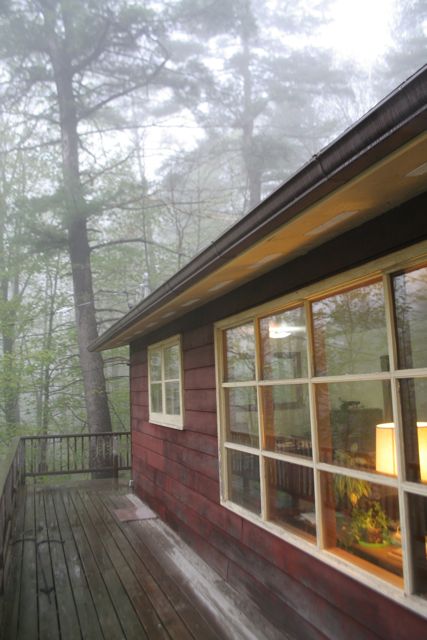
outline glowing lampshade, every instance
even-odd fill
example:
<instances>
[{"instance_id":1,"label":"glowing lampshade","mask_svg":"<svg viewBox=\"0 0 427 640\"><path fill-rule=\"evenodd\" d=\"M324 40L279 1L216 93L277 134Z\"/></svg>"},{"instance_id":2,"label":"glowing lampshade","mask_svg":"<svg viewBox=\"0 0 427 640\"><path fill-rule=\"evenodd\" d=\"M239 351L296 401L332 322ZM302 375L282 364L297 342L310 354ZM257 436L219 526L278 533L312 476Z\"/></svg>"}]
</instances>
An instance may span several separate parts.
<instances>
[{"instance_id":1,"label":"glowing lampshade","mask_svg":"<svg viewBox=\"0 0 427 640\"><path fill-rule=\"evenodd\" d=\"M397 475L396 445L395 440L395 427L394 423L383 423L376 425L376 471L386 474L393 475ZM420 472L420 478L422 482L427 482L427 422L417 421L417 428L418 448Z\"/></svg>"},{"instance_id":2,"label":"glowing lampshade","mask_svg":"<svg viewBox=\"0 0 427 640\"><path fill-rule=\"evenodd\" d=\"M417 422L417 426L418 446L419 451L420 473L421 481L427 482L427 422Z\"/></svg>"},{"instance_id":3,"label":"glowing lampshade","mask_svg":"<svg viewBox=\"0 0 427 640\"><path fill-rule=\"evenodd\" d=\"M394 423L383 423L376 425L376 471L386 474L393 475L397 475L396 445L395 442L395 427Z\"/></svg>"}]
</instances>

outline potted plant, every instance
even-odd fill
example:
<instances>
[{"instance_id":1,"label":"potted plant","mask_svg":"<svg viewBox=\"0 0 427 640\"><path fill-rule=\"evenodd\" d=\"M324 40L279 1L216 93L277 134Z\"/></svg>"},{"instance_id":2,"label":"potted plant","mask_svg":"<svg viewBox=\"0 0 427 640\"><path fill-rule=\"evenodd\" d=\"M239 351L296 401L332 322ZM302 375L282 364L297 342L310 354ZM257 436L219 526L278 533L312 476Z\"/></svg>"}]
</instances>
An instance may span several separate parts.
<instances>
[{"instance_id":1,"label":"potted plant","mask_svg":"<svg viewBox=\"0 0 427 640\"><path fill-rule=\"evenodd\" d=\"M354 507L352 511L350 529L352 538L362 546L384 546L391 543L390 528L390 522L379 501L372 500L367 503L365 508L358 506Z\"/></svg>"}]
</instances>

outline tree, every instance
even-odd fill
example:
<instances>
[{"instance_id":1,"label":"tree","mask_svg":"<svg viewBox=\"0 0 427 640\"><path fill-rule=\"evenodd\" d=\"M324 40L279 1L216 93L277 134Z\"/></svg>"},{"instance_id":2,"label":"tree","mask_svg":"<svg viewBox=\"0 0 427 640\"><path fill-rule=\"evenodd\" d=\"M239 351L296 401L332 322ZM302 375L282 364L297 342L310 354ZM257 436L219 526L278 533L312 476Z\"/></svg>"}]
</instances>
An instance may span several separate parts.
<instances>
[{"instance_id":1,"label":"tree","mask_svg":"<svg viewBox=\"0 0 427 640\"><path fill-rule=\"evenodd\" d=\"M88 221L94 213L83 177L87 160L82 134L90 121L98 126L107 115L109 105L136 91L155 83L173 84L176 80L171 72L165 73L169 56L164 19L155 3L151 9L148 2L141 6L122 0L84 0L78 3L71 0L12 0L2 3L0 15L0 55L8 65L9 85L3 97L16 108L20 99L27 95L26 106L31 109L24 114L33 121L58 131L62 166L62 182L58 194L63 198L62 225L71 264L80 361L83 378L89 427L93 432L110 430L111 424L106 395L102 356L86 348L97 336L88 226Z\"/></svg>"},{"instance_id":2,"label":"tree","mask_svg":"<svg viewBox=\"0 0 427 640\"><path fill-rule=\"evenodd\" d=\"M219 36L211 49L211 55L218 63L219 51L223 52L221 71L207 89L207 104L203 104L199 112L199 119L218 141L221 130L221 145L226 145L236 161L236 149L243 167L243 210L256 206L262 197L282 180L289 171L293 170L319 148L338 127L336 110L331 118L330 107L336 97L351 94L346 77L333 63L332 56L327 50L314 49L309 47L313 33L324 21L316 2L309 5L285 1L271 10L266 3L255 3L250 0L234 0L228 4L233 16L233 26L228 34Z\"/></svg>"}]
</instances>

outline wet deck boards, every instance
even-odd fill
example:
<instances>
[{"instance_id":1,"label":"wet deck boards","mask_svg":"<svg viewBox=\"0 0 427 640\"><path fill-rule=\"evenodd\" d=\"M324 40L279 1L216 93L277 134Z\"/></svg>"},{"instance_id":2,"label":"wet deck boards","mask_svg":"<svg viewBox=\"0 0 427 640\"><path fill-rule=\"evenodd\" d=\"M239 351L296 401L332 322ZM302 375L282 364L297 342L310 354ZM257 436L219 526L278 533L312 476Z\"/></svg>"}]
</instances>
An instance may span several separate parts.
<instances>
[{"instance_id":1,"label":"wet deck boards","mask_svg":"<svg viewBox=\"0 0 427 640\"><path fill-rule=\"evenodd\" d=\"M23 489L13 535L11 568L4 599L3 620L0 637L6 640L192 640L212 640L237 638L241 640L278 639L283 637L262 615L256 604L236 592L187 547L149 508L127 493L127 488L108 481L96 481L56 487L44 486L28 486Z\"/></svg>"},{"instance_id":2,"label":"wet deck boards","mask_svg":"<svg viewBox=\"0 0 427 640\"><path fill-rule=\"evenodd\" d=\"M110 489L101 489L99 483L97 487L42 488L26 487L19 511L13 544L11 576L5 598L5 613L4 638L27 640L71 639L86 638L92 640L106 638L110 640L133 639L165 640L170 639L188 640L195 639L213 640L222 637L200 609L164 570L156 557L144 541L144 527L135 527L135 522L121 522L114 513L133 506L126 496Z\"/></svg>"}]
</instances>

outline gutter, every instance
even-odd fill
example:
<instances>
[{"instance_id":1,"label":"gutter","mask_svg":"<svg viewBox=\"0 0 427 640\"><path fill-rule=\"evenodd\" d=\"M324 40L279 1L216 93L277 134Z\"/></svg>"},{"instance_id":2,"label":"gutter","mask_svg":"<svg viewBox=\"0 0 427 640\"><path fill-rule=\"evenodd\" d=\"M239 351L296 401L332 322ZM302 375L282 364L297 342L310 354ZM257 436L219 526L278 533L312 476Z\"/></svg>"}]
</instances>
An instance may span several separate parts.
<instances>
[{"instance_id":1,"label":"gutter","mask_svg":"<svg viewBox=\"0 0 427 640\"><path fill-rule=\"evenodd\" d=\"M89 351L102 350L108 342L118 336L132 325L168 302L180 293L217 269L270 233L294 218L307 208L345 184L365 170L420 134L427 130L427 65L425 65L328 146L323 149L281 186L179 271L89 345Z\"/></svg>"}]
</instances>

